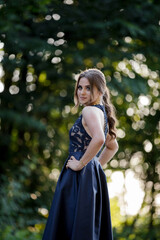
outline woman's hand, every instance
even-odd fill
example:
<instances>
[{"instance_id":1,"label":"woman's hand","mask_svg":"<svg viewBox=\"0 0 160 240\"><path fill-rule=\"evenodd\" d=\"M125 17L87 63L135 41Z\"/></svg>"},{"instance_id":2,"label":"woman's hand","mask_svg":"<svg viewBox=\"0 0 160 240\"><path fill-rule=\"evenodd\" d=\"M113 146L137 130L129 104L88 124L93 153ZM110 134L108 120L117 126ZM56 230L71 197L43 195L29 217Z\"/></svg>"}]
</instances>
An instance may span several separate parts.
<instances>
[{"instance_id":1,"label":"woman's hand","mask_svg":"<svg viewBox=\"0 0 160 240\"><path fill-rule=\"evenodd\" d=\"M73 156L71 156L66 165L67 170L69 168L73 170L74 171L79 171L84 167L82 163L79 161Z\"/></svg>"}]
</instances>

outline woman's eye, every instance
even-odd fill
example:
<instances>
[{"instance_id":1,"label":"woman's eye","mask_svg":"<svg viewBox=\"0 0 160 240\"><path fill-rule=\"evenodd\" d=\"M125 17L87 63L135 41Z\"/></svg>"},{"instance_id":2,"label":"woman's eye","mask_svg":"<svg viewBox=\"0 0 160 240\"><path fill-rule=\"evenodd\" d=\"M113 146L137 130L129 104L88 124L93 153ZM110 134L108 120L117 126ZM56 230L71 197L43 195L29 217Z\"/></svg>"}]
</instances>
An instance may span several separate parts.
<instances>
[{"instance_id":1,"label":"woman's eye","mask_svg":"<svg viewBox=\"0 0 160 240\"><path fill-rule=\"evenodd\" d=\"M88 90L90 91L90 86L88 86L87 89Z\"/></svg>"},{"instance_id":2,"label":"woman's eye","mask_svg":"<svg viewBox=\"0 0 160 240\"><path fill-rule=\"evenodd\" d=\"M82 87L80 86L78 86L78 90L82 90Z\"/></svg>"}]
</instances>

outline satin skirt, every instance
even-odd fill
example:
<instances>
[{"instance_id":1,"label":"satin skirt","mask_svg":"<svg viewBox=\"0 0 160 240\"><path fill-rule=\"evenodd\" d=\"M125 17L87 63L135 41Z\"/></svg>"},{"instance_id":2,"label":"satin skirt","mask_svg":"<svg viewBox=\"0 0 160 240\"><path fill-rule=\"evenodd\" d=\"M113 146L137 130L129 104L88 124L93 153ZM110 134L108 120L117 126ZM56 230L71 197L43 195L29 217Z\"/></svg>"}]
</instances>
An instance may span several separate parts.
<instances>
[{"instance_id":1,"label":"satin skirt","mask_svg":"<svg viewBox=\"0 0 160 240\"><path fill-rule=\"evenodd\" d=\"M66 169L66 164L71 155L74 156L78 161L82 156L84 152L72 152L68 157L64 165L58 180L54 196L49 215L43 236L43 240L113 240L112 231L110 212L110 207L107 184L106 176L99 162L97 157L95 157L80 171L74 171L70 169Z\"/></svg>"}]
</instances>

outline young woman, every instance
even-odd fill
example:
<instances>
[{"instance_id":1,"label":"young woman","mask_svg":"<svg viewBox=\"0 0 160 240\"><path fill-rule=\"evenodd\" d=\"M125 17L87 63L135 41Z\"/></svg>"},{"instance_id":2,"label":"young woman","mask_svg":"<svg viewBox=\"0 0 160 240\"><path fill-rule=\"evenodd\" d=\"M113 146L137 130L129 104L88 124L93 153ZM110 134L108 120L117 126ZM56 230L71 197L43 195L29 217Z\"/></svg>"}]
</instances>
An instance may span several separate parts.
<instances>
[{"instance_id":1,"label":"young woman","mask_svg":"<svg viewBox=\"0 0 160 240\"><path fill-rule=\"evenodd\" d=\"M113 240L110 213L110 208L106 177L102 167L106 163L114 156L118 149L118 145L116 139L115 120L113 108L110 102L109 91L106 85L105 76L100 70L94 69L88 69L80 74L75 87L74 101L76 106L80 105L84 106L82 113L70 130L69 134L70 138L69 151L69 155L66 161L59 177L50 212L42 240Z\"/></svg>"}]
</instances>

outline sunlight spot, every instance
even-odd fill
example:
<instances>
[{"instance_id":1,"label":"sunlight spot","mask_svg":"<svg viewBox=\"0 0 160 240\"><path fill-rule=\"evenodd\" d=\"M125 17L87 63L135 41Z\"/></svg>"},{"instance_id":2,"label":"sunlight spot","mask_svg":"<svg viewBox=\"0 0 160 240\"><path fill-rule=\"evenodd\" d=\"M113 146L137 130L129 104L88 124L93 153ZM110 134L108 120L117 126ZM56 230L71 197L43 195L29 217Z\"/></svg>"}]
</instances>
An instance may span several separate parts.
<instances>
[{"instance_id":1,"label":"sunlight spot","mask_svg":"<svg viewBox=\"0 0 160 240\"><path fill-rule=\"evenodd\" d=\"M64 0L64 4L70 5L74 3L73 0Z\"/></svg>"},{"instance_id":2,"label":"sunlight spot","mask_svg":"<svg viewBox=\"0 0 160 240\"><path fill-rule=\"evenodd\" d=\"M30 83L31 82L33 81L33 75L30 73L28 73L26 79L26 81Z\"/></svg>"},{"instance_id":3,"label":"sunlight spot","mask_svg":"<svg viewBox=\"0 0 160 240\"><path fill-rule=\"evenodd\" d=\"M144 147L144 150L147 152L151 152L153 146L151 142L149 140L145 140L143 143Z\"/></svg>"},{"instance_id":4,"label":"sunlight spot","mask_svg":"<svg viewBox=\"0 0 160 240\"><path fill-rule=\"evenodd\" d=\"M45 216L48 215L48 210L45 208L38 208L38 212Z\"/></svg>"},{"instance_id":5,"label":"sunlight spot","mask_svg":"<svg viewBox=\"0 0 160 240\"><path fill-rule=\"evenodd\" d=\"M27 106L26 111L29 112L33 110L33 104L31 103L30 102Z\"/></svg>"},{"instance_id":6,"label":"sunlight spot","mask_svg":"<svg viewBox=\"0 0 160 240\"><path fill-rule=\"evenodd\" d=\"M139 122L140 120L140 116L137 114L135 114L133 118L135 121L135 122Z\"/></svg>"},{"instance_id":7,"label":"sunlight spot","mask_svg":"<svg viewBox=\"0 0 160 240\"><path fill-rule=\"evenodd\" d=\"M121 97L117 97L116 99L116 103L119 105L122 105L123 103L123 99Z\"/></svg>"},{"instance_id":8,"label":"sunlight spot","mask_svg":"<svg viewBox=\"0 0 160 240\"><path fill-rule=\"evenodd\" d=\"M112 44L116 46L119 44L117 40L113 39L115 40L112 40Z\"/></svg>"},{"instance_id":9,"label":"sunlight spot","mask_svg":"<svg viewBox=\"0 0 160 240\"><path fill-rule=\"evenodd\" d=\"M135 73L130 71L128 74L128 76L132 79L136 78L135 77Z\"/></svg>"},{"instance_id":10,"label":"sunlight spot","mask_svg":"<svg viewBox=\"0 0 160 240\"><path fill-rule=\"evenodd\" d=\"M51 15L46 15L45 19L48 21L51 20L52 16L51 18Z\"/></svg>"},{"instance_id":11,"label":"sunlight spot","mask_svg":"<svg viewBox=\"0 0 160 240\"><path fill-rule=\"evenodd\" d=\"M118 161L114 159L113 160L112 159L110 163L111 167L115 168L118 167Z\"/></svg>"},{"instance_id":12,"label":"sunlight spot","mask_svg":"<svg viewBox=\"0 0 160 240\"><path fill-rule=\"evenodd\" d=\"M57 35L57 37L62 38L64 36L64 32L58 32Z\"/></svg>"},{"instance_id":13,"label":"sunlight spot","mask_svg":"<svg viewBox=\"0 0 160 240\"><path fill-rule=\"evenodd\" d=\"M126 209L127 214L134 215L140 210L142 202L143 202L144 195L145 195L143 190L141 188L140 181L134 177L136 176L132 170L127 170L125 179L125 183L126 191L125 196L124 198L127 204ZM137 198L138 195L138 200Z\"/></svg>"},{"instance_id":14,"label":"sunlight spot","mask_svg":"<svg viewBox=\"0 0 160 240\"><path fill-rule=\"evenodd\" d=\"M126 137L125 136L125 132L121 129L117 129L117 137L122 138Z\"/></svg>"},{"instance_id":15,"label":"sunlight spot","mask_svg":"<svg viewBox=\"0 0 160 240\"><path fill-rule=\"evenodd\" d=\"M120 171L116 171L111 174L111 182L108 182L108 186L109 194L110 198L117 196L119 200L119 203L122 216L123 215L129 214L130 215L136 215L140 209L143 201L144 195L145 195L143 190L142 187L140 180L138 180L135 176L134 172L131 170L127 170L126 172L126 176L124 179L124 176L122 172Z\"/></svg>"},{"instance_id":16,"label":"sunlight spot","mask_svg":"<svg viewBox=\"0 0 160 240\"><path fill-rule=\"evenodd\" d=\"M60 149L56 149L56 156L60 157L62 155L62 151Z\"/></svg>"},{"instance_id":17,"label":"sunlight spot","mask_svg":"<svg viewBox=\"0 0 160 240\"><path fill-rule=\"evenodd\" d=\"M0 80L0 92L1 94L4 90L4 85Z\"/></svg>"},{"instance_id":18,"label":"sunlight spot","mask_svg":"<svg viewBox=\"0 0 160 240\"><path fill-rule=\"evenodd\" d=\"M0 63L3 59L4 53L5 52L1 50L0 53Z\"/></svg>"},{"instance_id":19,"label":"sunlight spot","mask_svg":"<svg viewBox=\"0 0 160 240\"><path fill-rule=\"evenodd\" d=\"M126 112L128 116L133 116L134 112L134 109L132 108L128 108Z\"/></svg>"},{"instance_id":20,"label":"sunlight spot","mask_svg":"<svg viewBox=\"0 0 160 240\"><path fill-rule=\"evenodd\" d=\"M150 115L155 116L156 112L154 108L151 108L149 112L150 112Z\"/></svg>"},{"instance_id":21,"label":"sunlight spot","mask_svg":"<svg viewBox=\"0 0 160 240\"><path fill-rule=\"evenodd\" d=\"M102 69L104 66L102 62L99 62L96 64L97 68Z\"/></svg>"},{"instance_id":22,"label":"sunlight spot","mask_svg":"<svg viewBox=\"0 0 160 240\"><path fill-rule=\"evenodd\" d=\"M109 82L111 81L111 76L107 75L106 77L106 81Z\"/></svg>"},{"instance_id":23,"label":"sunlight spot","mask_svg":"<svg viewBox=\"0 0 160 240\"><path fill-rule=\"evenodd\" d=\"M54 43L54 39L52 38L48 38L47 43L51 45L55 44Z\"/></svg>"},{"instance_id":24,"label":"sunlight spot","mask_svg":"<svg viewBox=\"0 0 160 240\"><path fill-rule=\"evenodd\" d=\"M119 152L118 154L118 158L121 159L125 157L125 153L123 152Z\"/></svg>"},{"instance_id":25,"label":"sunlight spot","mask_svg":"<svg viewBox=\"0 0 160 240\"><path fill-rule=\"evenodd\" d=\"M143 157L141 152L137 152L134 154L133 155L131 158L130 163L132 167L136 167L135 166L142 163Z\"/></svg>"},{"instance_id":26,"label":"sunlight spot","mask_svg":"<svg viewBox=\"0 0 160 240\"><path fill-rule=\"evenodd\" d=\"M140 122L139 120L139 125L141 129L144 129L146 124L147 123L143 120L141 120Z\"/></svg>"},{"instance_id":27,"label":"sunlight spot","mask_svg":"<svg viewBox=\"0 0 160 240\"><path fill-rule=\"evenodd\" d=\"M155 80L158 76L158 75L155 71L151 71L150 75L152 79L153 77Z\"/></svg>"},{"instance_id":28,"label":"sunlight spot","mask_svg":"<svg viewBox=\"0 0 160 240\"><path fill-rule=\"evenodd\" d=\"M120 161L119 166L122 168L126 168L128 165L128 161L125 160L127 159L123 159L121 160Z\"/></svg>"},{"instance_id":29,"label":"sunlight spot","mask_svg":"<svg viewBox=\"0 0 160 240\"><path fill-rule=\"evenodd\" d=\"M113 89L113 90L110 91L112 96L118 96L118 91L117 91Z\"/></svg>"},{"instance_id":30,"label":"sunlight spot","mask_svg":"<svg viewBox=\"0 0 160 240\"><path fill-rule=\"evenodd\" d=\"M32 193L31 195L30 193L30 197L34 200L38 199L37 198L36 194Z\"/></svg>"},{"instance_id":31,"label":"sunlight spot","mask_svg":"<svg viewBox=\"0 0 160 240\"><path fill-rule=\"evenodd\" d=\"M141 72L139 63L133 60L131 60L129 61L131 65L133 70L137 73L140 74L140 72Z\"/></svg>"},{"instance_id":32,"label":"sunlight spot","mask_svg":"<svg viewBox=\"0 0 160 240\"><path fill-rule=\"evenodd\" d=\"M15 59L15 54L11 54L10 56L9 54L9 60L11 60Z\"/></svg>"},{"instance_id":33,"label":"sunlight spot","mask_svg":"<svg viewBox=\"0 0 160 240\"><path fill-rule=\"evenodd\" d=\"M155 198L155 204L156 206L160 206L160 193L158 193Z\"/></svg>"},{"instance_id":34,"label":"sunlight spot","mask_svg":"<svg viewBox=\"0 0 160 240\"><path fill-rule=\"evenodd\" d=\"M0 42L0 48L1 50L4 46L4 43L2 42Z\"/></svg>"},{"instance_id":35,"label":"sunlight spot","mask_svg":"<svg viewBox=\"0 0 160 240\"><path fill-rule=\"evenodd\" d=\"M119 62L118 65L119 69L123 71L124 70L126 69L126 65L125 62Z\"/></svg>"},{"instance_id":36,"label":"sunlight spot","mask_svg":"<svg viewBox=\"0 0 160 240\"><path fill-rule=\"evenodd\" d=\"M132 38L128 36L126 38L125 36L125 41L126 43L130 43L132 40Z\"/></svg>"},{"instance_id":37,"label":"sunlight spot","mask_svg":"<svg viewBox=\"0 0 160 240\"><path fill-rule=\"evenodd\" d=\"M160 96L159 95L159 91L157 89L153 89L153 95L156 97Z\"/></svg>"},{"instance_id":38,"label":"sunlight spot","mask_svg":"<svg viewBox=\"0 0 160 240\"><path fill-rule=\"evenodd\" d=\"M143 172L143 168L142 165L136 165L135 168L135 172L142 176Z\"/></svg>"},{"instance_id":39,"label":"sunlight spot","mask_svg":"<svg viewBox=\"0 0 160 240\"><path fill-rule=\"evenodd\" d=\"M19 90L19 89L20 88L15 85L11 85L9 88L9 90L10 94L15 95L13 94L18 94Z\"/></svg>"},{"instance_id":40,"label":"sunlight spot","mask_svg":"<svg viewBox=\"0 0 160 240\"><path fill-rule=\"evenodd\" d=\"M55 55L58 56L62 54L62 51L59 49L58 48L55 52Z\"/></svg>"},{"instance_id":41,"label":"sunlight spot","mask_svg":"<svg viewBox=\"0 0 160 240\"><path fill-rule=\"evenodd\" d=\"M124 178L123 173L119 171L116 171L112 173L111 178L111 182L108 183L109 193L110 197L112 198L118 195L122 192L124 183Z\"/></svg>"},{"instance_id":42,"label":"sunlight spot","mask_svg":"<svg viewBox=\"0 0 160 240\"><path fill-rule=\"evenodd\" d=\"M105 171L106 177L110 177L112 175L112 171L110 169L106 169ZM107 164L105 164L104 167L104 169L107 168Z\"/></svg>"},{"instance_id":43,"label":"sunlight spot","mask_svg":"<svg viewBox=\"0 0 160 240\"><path fill-rule=\"evenodd\" d=\"M60 171L59 170L55 168L56 169L52 169L51 173L49 174L49 178L55 181L59 181L58 180L60 173Z\"/></svg>"},{"instance_id":44,"label":"sunlight spot","mask_svg":"<svg viewBox=\"0 0 160 240\"><path fill-rule=\"evenodd\" d=\"M128 75L129 73L129 69L127 68L126 67L123 71L124 73Z\"/></svg>"},{"instance_id":45,"label":"sunlight spot","mask_svg":"<svg viewBox=\"0 0 160 240\"><path fill-rule=\"evenodd\" d=\"M114 76L120 83L122 79L121 77L121 74L120 73L116 71L115 73L114 71Z\"/></svg>"},{"instance_id":46,"label":"sunlight spot","mask_svg":"<svg viewBox=\"0 0 160 240\"><path fill-rule=\"evenodd\" d=\"M133 122L132 124L132 128L136 131L138 131L140 128L140 123L139 125L140 121L136 121L138 122Z\"/></svg>"},{"instance_id":47,"label":"sunlight spot","mask_svg":"<svg viewBox=\"0 0 160 240\"><path fill-rule=\"evenodd\" d=\"M127 94L125 98L128 102L131 102L132 100L132 96L129 94Z\"/></svg>"},{"instance_id":48,"label":"sunlight spot","mask_svg":"<svg viewBox=\"0 0 160 240\"><path fill-rule=\"evenodd\" d=\"M139 53L135 55L134 54L134 59L140 61L145 62L146 60L146 58L143 54Z\"/></svg>"},{"instance_id":49,"label":"sunlight spot","mask_svg":"<svg viewBox=\"0 0 160 240\"><path fill-rule=\"evenodd\" d=\"M157 191L160 191L160 183L155 183L154 185L154 189Z\"/></svg>"},{"instance_id":50,"label":"sunlight spot","mask_svg":"<svg viewBox=\"0 0 160 240\"><path fill-rule=\"evenodd\" d=\"M53 19L57 21L61 18L59 14L54 14L52 15Z\"/></svg>"},{"instance_id":51,"label":"sunlight spot","mask_svg":"<svg viewBox=\"0 0 160 240\"><path fill-rule=\"evenodd\" d=\"M159 161L156 165L155 172L157 172L160 176L160 163Z\"/></svg>"},{"instance_id":52,"label":"sunlight spot","mask_svg":"<svg viewBox=\"0 0 160 240\"><path fill-rule=\"evenodd\" d=\"M151 79L148 80L148 85L153 88L155 86L155 82Z\"/></svg>"},{"instance_id":53,"label":"sunlight spot","mask_svg":"<svg viewBox=\"0 0 160 240\"><path fill-rule=\"evenodd\" d=\"M42 57L43 56L43 52L38 52L37 55L38 56Z\"/></svg>"},{"instance_id":54,"label":"sunlight spot","mask_svg":"<svg viewBox=\"0 0 160 240\"><path fill-rule=\"evenodd\" d=\"M60 39L54 42L55 47L56 46L59 46L64 44L65 40L64 42L64 39Z\"/></svg>"},{"instance_id":55,"label":"sunlight spot","mask_svg":"<svg viewBox=\"0 0 160 240\"><path fill-rule=\"evenodd\" d=\"M155 82L155 87L156 89L160 89L160 82L155 81L157 82Z\"/></svg>"},{"instance_id":56,"label":"sunlight spot","mask_svg":"<svg viewBox=\"0 0 160 240\"><path fill-rule=\"evenodd\" d=\"M46 159L50 158L50 153L48 149L44 149L43 152L45 160Z\"/></svg>"},{"instance_id":57,"label":"sunlight spot","mask_svg":"<svg viewBox=\"0 0 160 240\"><path fill-rule=\"evenodd\" d=\"M148 77L149 75L149 70L147 65L143 64L141 64L141 75L144 77Z\"/></svg>"},{"instance_id":58,"label":"sunlight spot","mask_svg":"<svg viewBox=\"0 0 160 240\"><path fill-rule=\"evenodd\" d=\"M36 84L31 84L26 87L27 92L31 92L36 90Z\"/></svg>"},{"instance_id":59,"label":"sunlight spot","mask_svg":"<svg viewBox=\"0 0 160 240\"><path fill-rule=\"evenodd\" d=\"M121 47L121 51L126 52L128 51L128 48L124 47Z\"/></svg>"},{"instance_id":60,"label":"sunlight spot","mask_svg":"<svg viewBox=\"0 0 160 240\"><path fill-rule=\"evenodd\" d=\"M148 116L150 112L148 108L144 108L143 107L142 112L145 116Z\"/></svg>"},{"instance_id":61,"label":"sunlight spot","mask_svg":"<svg viewBox=\"0 0 160 240\"><path fill-rule=\"evenodd\" d=\"M156 145L160 144L160 138L156 138L155 137L154 142Z\"/></svg>"},{"instance_id":62,"label":"sunlight spot","mask_svg":"<svg viewBox=\"0 0 160 240\"><path fill-rule=\"evenodd\" d=\"M149 98L146 96L139 96L140 103L145 106L150 105L150 101L151 102Z\"/></svg>"},{"instance_id":63,"label":"sunlight spot","mask_svg":"<svg viewBox=\"0 0 160 240\"><path fill-rule=\"evenodd\" d=\"M71 106L67 105L65 107L65 112L66 114L70 113L71 108L69 107Z\"/></svg>"},{"instance_id":64,"label":"sunlight spot","mask_svg":"<svg viewBox=\"0 0 160 240\"><path fill-rule=\"evenodd\" d=\"M53 138L55 133L54 129L50 127L48 127L48 129L47 134L49 138Z\"/></svg>"},{"instance_id":65,"label":"sunlight spot","mask_svg":"<svg viewBox=\"0 0 160 240\"><path fill-rule=\"evenodd\" d=\"M15 69L13 73L12 82L16 82L19 81L20 71L19 69Z\"/></svg>"},{"instance_id":66,"label":"sunlight spot","mask_svg":"<svg viewBox=\"0 0 160 240\"><path fill-rule=\"evenodd\" d=\"M61 58L59 57L53 57L51 61L53 64L57 64L61 62Z\"/></svg>"}]
</instances>

